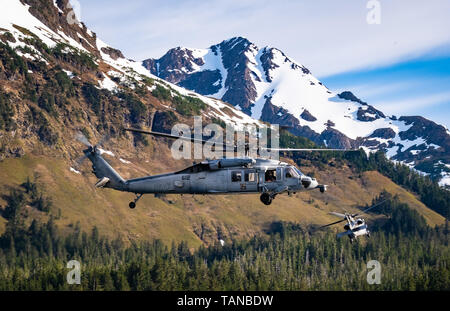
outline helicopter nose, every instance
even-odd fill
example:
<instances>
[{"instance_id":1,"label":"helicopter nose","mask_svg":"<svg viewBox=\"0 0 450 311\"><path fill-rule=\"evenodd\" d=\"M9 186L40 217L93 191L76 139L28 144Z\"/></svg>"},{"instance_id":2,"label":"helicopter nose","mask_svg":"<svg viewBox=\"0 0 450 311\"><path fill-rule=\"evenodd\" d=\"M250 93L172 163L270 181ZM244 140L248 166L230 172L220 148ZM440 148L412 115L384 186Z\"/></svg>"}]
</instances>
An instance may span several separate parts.
<instances>
[{"instance_id":1,"label":"helicopter nose","mask_svg":"<svg viewBox=\"0 0 450 311\"><path fill-rule=\"evenodd\" d=\"M302 176L300 179L301 184L307 189L313 189L317 187L318 185L318 183L316 179L308 176Z\"/></svg>"},{"instance_id":2,"label":"helicopter nose","mask_svg":"<svg viewBox=\"0 0 450 311\"><path fill-rule=\"evenodd\" d=\"M306 176L303 176L299 178L301 184L306 188L308 188L311 182L311 179L310 178Z\"/></svg>"}]
</instances>

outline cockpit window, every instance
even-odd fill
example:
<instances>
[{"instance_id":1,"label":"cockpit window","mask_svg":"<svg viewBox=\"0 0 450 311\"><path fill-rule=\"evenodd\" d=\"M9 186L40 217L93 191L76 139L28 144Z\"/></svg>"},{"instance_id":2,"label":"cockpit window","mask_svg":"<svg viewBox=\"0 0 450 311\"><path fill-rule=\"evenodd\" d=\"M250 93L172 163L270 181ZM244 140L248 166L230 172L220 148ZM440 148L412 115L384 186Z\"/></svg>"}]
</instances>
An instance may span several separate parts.
<instances>
[{"instance_id":1,"label":"cockpit window","mask_svg":"<svg viewBox=\"0 0 450 311\"><path fill-rule=\"evenodd\" d=\"M291 167L297 172L299 176L303 176L304 175L297 167L293 166Z\"/></svg>"},{"instance_id":2,"label":"cockpit window","mask_svg":"<svg viewBox=\"0 0 450 311\"><path fill-rule=\"evenodd\" d=\"M301 175L292 167L287 167L285 170L285 177L288 178L299 178Z\"/></svg>"}]
</instances>

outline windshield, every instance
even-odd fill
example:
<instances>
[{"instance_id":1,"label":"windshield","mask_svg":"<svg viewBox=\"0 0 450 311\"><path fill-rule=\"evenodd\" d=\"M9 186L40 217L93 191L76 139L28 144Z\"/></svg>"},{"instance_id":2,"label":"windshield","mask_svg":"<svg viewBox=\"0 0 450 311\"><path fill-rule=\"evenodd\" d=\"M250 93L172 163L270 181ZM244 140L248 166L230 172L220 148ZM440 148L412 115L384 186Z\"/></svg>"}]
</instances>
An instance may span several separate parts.
<instances>
[{"instance_id":1,"label":"windshield","mask_svg":"<svg viewBox=\"0 0 450 311\"><path fill-rule=\"evenodd\" d=\"M304 175L297 167L293 166L293 168L299 175L300 176Z\"/></svg>"},{"instance_id":2,"label":"windshield","mask_svg":"<svg viewBox=\"0 0 450 311\"><path fill-rule=\"evenodd\" d=\"M293 168L295 167L287 167L285 171L286 178L298 178L301 176L301 172L300 174Z\"/></svg>"}]
</instances>

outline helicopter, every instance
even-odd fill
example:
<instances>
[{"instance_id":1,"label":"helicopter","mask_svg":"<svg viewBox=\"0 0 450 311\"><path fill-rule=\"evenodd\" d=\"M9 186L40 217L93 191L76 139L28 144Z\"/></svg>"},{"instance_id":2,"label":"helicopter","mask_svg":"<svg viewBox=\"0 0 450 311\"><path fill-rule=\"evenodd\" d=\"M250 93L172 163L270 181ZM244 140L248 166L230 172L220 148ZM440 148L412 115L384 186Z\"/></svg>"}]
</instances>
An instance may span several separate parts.
<instances>
[{"instance_id":1,"label":"helicopter","mask_svg":"<svg viewBox=\"0 0 450 311\"><path fill-rule=\"evenodd\" d=\"M338 238L345 236L349 237L351 244L356 240L358 236L365 236L370 237L370 232L366 223L364 219L360 217L358 217L377 206L381 205L383 203L387 201L385 200L378 203L366 209L359 213L353 214L345 212L344 214L336 212L330 212L330 214L343 218L343 219L323 226L319 227L319 229L334 225L342 222L347 221L347 224L344 225L344 230L346 231L337 234Z\"/></svg>"},{"instance_id":2,"label":"helicopter","mask_svg":"<svg viewBox=\"0 0 450 311\"><path fill-rule=\"evenodd\" d=\"M304 174L295 166L281 161L256 157L242 157L205 160L178 171L162 174L126 180L121 177L102 156L101 146L108 139L103 139L95 145L91 144L80 131L75 138L88 147L83 151L84 155L76 162L79 166L87 157L92 163L93 172L98 179L95 185L98 188L109 188L124 192L130 192L135 194L135 199L129 203L129 208L134 209L139 199L145 194L163 195L168 194L233 194L256 193L260 194L260 199L263 204L270 205L276 196L283 193L290 195L300 191L319 189L323 194L327 189L327 185L319 183L316 179ZM125 128L126 131L174 139L181 139L204 143L208 142L202 139L132 128ZM272 150L293 152L312 151L349 151L344 149L299 149L280 148Z\"/></svg>"}]
</instances>

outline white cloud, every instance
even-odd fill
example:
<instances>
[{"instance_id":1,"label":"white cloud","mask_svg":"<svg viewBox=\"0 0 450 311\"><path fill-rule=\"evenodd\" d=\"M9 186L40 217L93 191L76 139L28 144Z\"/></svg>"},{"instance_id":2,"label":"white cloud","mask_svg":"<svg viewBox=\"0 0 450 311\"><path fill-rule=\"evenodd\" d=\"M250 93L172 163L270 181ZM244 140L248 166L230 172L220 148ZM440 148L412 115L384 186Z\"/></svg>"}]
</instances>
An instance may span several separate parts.
<instances>
[{"instance_id":1,"label":"white cloud","mask_svg":"<svg viewBox=\"0 0 450 311\"><path fill-rule=\"evenodd\" d=\"M160 56L168 49L176 46L205 47L233 36L241 35L261 46L269 45L278 47L289 55L307 66L318 76L326 76L342 72L385 65L417 56L429 50L450 42L448 31L450 24L448 13L450 9L450 1L440 0L423 1L419 0L403 1L380 0L381 6L381 25L367 25L366 20L367 11L366 1L357 0L339 1L258 1L254 0L244 1L239 0L181 1L92 1L82 0L82 18L107 42L123 50L127 56L137 59Z\"/></svg>"},{"instance_id":2,"label":"white cloud","mask_svg":"<svg viewBox=\"0 0 450 311\"><path fill-rule=\"evenodd\" d=\"M419 97L403 98L400 100L380 101L379 103L376 103L376 107L388 113L396 114L400 113L407 116L409 111L413 111L419 109L424 109L446 103L450 103L450 92L442 92L430 95L426 95Z\"/></svg>"}]
</instances>

